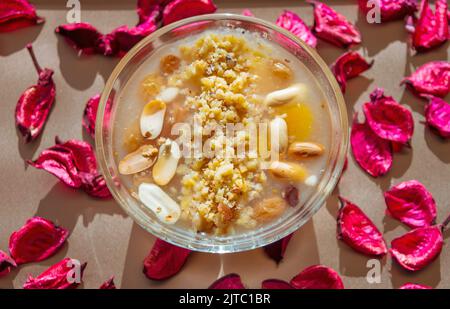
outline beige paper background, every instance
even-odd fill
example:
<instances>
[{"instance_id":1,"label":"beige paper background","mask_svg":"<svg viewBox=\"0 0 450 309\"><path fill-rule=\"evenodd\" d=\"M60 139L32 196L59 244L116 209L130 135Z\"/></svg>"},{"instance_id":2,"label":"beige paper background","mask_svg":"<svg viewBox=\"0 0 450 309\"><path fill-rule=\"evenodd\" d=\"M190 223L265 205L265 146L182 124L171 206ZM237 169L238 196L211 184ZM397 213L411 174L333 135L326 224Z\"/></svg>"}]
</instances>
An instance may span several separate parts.
<instances>
[{"instance_id":1,"label":"beige paper background","mask_svg":"<svg viewBox=\"0 0 450 309\"><path fill-rule=\"evenodd\" d=\"M369 25L359 16L354 1L327 1L337 10L356 23L363 35L363 44L354 48L375 60L374 68L349 83L346 96L349 116L361 106L376 85L385 88L387 94L391 95L413 111L416 127L411 149L395 156L392 172L380 179L372 179L361 171L350 155L349 168L335 193L312 219L295 234L287 250L284 261L278 266L264 255L261 249L236 254L218 255L199 253L192 254L184 268L176 277L160 283L149 281L142 273L142 262L155 239L135 224L114 201L98 201L65 187L49 174L26 166L24 160L35 158L41 150L53 145L55 134L63 138L88 138L81 128L81 118L86 100L94 94L100 92L117 60L96 56L78 58L73 50L53 32L56 26L65 22L65 1L35 0L39 13L47 19L44 25L0 35L0 177L0 249L7 251L9 235L33 215L44 216L71 230L69 241L57 255L43 262L25 265L0 280L0 288L21 288L28 274L37 275L51 265L67 256L88 262L83 284L84 288L96 288L113 274L117 285L122 288L205 288L222 273L238 272L248 287L257 288L265 278L279 278L287 280L307 266L320 263L333 267L340 273L347 288L395 288L407 282L416 282L439 288L450 288L450 245L446 244L440 257L425 269L416 273L407 273L385 256L381 261L382 267L381 284L369 284L366 280L368 258L353 251L335 238L335 218L338 206L336 195L340 194L360 205L385 235L387 242L407 231L406 227L384 215L385 206L381 192L401 181L418 178L433 193L438 205L438 220L442 221L450 211L450 144L437 137L422 125L424 103L399 86L399 81L415 67L432 60L448 60L450 49L448 44L424 55L412 56L407 45L407 36L401 21L382 25ZM32 41L41 65L54 69L57 88L57 100L41 138L26 146L15 129L13 116L16 103L23 89L36 82L37 77L24 45ZM119 1L82 0L82 21L91 22L101 30L106 32L121 24L133 25L136 21L135 0ZM312 24L312 9L302 1L270 0L252 1L216 0L220 12L240 13L244 7L251 8L256 16L273 22L284 8L291 9L300 15L308 24ZM318 51L329 64L344 51L319 40Z\"/></svg>"}]
</instances>

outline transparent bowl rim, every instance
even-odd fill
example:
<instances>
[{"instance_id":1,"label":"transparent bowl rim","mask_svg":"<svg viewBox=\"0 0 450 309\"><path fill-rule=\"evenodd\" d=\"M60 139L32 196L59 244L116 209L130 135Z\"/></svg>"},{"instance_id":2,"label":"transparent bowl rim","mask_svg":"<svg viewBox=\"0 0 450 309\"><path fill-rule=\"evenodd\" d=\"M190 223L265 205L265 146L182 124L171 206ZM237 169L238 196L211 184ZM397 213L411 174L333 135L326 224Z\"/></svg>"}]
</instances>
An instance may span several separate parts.
<instances>
[{"instance_id":1,"label":"transparent bowl rim","mask_svg":"<svg viewBox=\"0 0 450 309\"><path fill-rule=\"evenodd\" d=\"M118 63L108 79L101 96L96 120L95 135L96 152L100 171L104 176L106 183L114 198L128 215L145 230L157 237L175 245L197 251L213 253L227 253L244 251L253 249L267 245L281 239L297 230L308 221L322 206L335 187L340 178L346 157L349 139L347 112L344 99L338 83L329 68L316 51L290 32L270 22L258 18L228 13L218 13L216 14L206 14L188 18L172 23L157 30L136 44ZM134 212L116 188L115 181L109 170L107 157L103 138L104 134L103 122L107 100L115 83L123 70L134 56L143 48L159 37L177 28L193 23L205 21L227 21L225 20L246 22L262 26L283 35L302 47L320 68L330 85L336 100L339 112L340 134L341 140L331 175L328 181L321 191L314 195L315 200L305 202L311 204L307 214L300 218L296 218L301 214L296 213L284 218L286 224L277 226L275 230L264 227L248 232L252 234L237 240L232 235L228 237L229 241L217 243L181 234L173 230L163 229L148 224Z\"/></svg>"}]
</instances>

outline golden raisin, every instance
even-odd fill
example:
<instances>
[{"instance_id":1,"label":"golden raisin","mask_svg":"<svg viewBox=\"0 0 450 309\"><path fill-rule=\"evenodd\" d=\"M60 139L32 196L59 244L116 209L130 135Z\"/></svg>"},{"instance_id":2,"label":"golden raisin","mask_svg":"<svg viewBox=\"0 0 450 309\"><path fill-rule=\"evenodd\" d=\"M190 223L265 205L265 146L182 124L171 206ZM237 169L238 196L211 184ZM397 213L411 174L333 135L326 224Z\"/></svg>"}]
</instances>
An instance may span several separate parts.
<instances>
[{"instance_id":1,"label":"golden raisin","mask_svg":"<svg viewBox=\"0 0 450 309\"><path fill-rule=\"evenodd\" d=\"M141 93L143 97L144 100L147 101L152 98L153 98L160 92L162 84L163 84L164 80L162 77L156 74L148 74L144 79L141 84Z\"/></svg>"},{"instance_id":2,"label":"golden raisin","mask_svg":"<svg viewBox=\"0 0 450 309\"><path fill-rule=\"evenodd\" d=\"M293 75L292 69L282 62L277 60L271 60L271 63L270 63L272 71L275 76L279 78L288 80L292 79Z\"/></svg>"},{"instance_id":3,"label":"golden raisin","mask_svg":"<svg viewBox=\"0 0 450 309\"><path fill-rule=\"evenodd\" d=\"M274 197L268 198L263 200L254 206L254 213L253 215L256 220L260 222L267 222L277 218L283 213L287 206L285 201L280 197Z\"/></svg>"},{"instance_id":4,"label":"golden raisin","mask_svg":"<svg viewBox=\"0 0 450 309\"><path fill-rule=\"evenodd\" d=\"M171 74L177 70L179 68L180 64L180 58L179 58L176 56L170 54L163 57L160 62L160 68L163 73Z\"/></svg>"}]
</instances>

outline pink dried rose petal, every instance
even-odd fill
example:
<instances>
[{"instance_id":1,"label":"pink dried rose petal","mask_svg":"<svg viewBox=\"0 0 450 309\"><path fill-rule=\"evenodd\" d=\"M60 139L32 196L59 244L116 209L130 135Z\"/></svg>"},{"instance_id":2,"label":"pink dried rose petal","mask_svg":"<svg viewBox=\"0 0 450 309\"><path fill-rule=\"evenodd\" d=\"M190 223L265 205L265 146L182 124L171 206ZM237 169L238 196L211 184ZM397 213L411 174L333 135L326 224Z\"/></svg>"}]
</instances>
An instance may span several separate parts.
<instances>
[{"instance_id":1,"label":"pink dried rose petal","mask_svg":"<svg viewBox=\"0 0 450 309\"><path fill-rule=\"evenodd\" d=\"M390 142L381 138L373 132L367 123L358 123L357 114L355 114L351 132L351 148L354 156L361 168L373 177L377 177L385 175L390 169L392 166L393 156Z\"/></svg>"},{"instance_id":2,"label":"pink dried rose petal","mask_svg":"<svg viewBox=\"0 0 450 309\"><path fill-rule=\"evenodd\" d=\"M427 125L436 131L441 137L446 138L450 138L450 104L440 98L426 95L424 97L428 98L429 101L425 108L425 113L426 121Z\"/></svg>"},{"instance_id":3,"label":"pink dried rose petal","mask_svg":"<svg viewBox=\"0 0 450 309\"><path fill-rule=\"evenodd\" d=\"M232 289L245 289L245 287L242 282L240 276L237 274L234 273L223 276L211 284L208 288L209 289L227 290Z\"/></svg>"},{"instance_id":4,"label":"pink dried rose petal","mask_svg":"<svg viewBox=\"0 0 450 309\"><path fill-rule=\"evenodd\" d=\"M443 44L449 39L449 32L447 12L448 5L447 0L436 0L435 5L435 13L429 6L429 0L422 0L420 10L419 17L416 21L411 17L407 26L408 31L412 32L412 47L419 52L430 50Z\"/></svg>"},{"instance_id":5,"label":"pink dried rose petal","mask_svg":"<svg viewBox=\"0 0 450 309\"><path fill-rule=\"evenodd\" d=\"M242 15L252 17L254 17L254 15L250 9L245 9L242 11Z\"/></svg>"},{"instance_id":6,"label":"pink dried rose petal","mask_svg":"<svg viewBox=\"0 0 450 309\"><path fill-rule=\"evenodd\" d=\"M291 234L275 242L265 246L264 249L265 253L278 264L283 258L288 245L291 238L292 238L293 234Z\"/></svg>"},{"instance_id":7,"label":"pink dried rose petal","mask_svg":"<svg viewBox=\"0 0 450 309\"><path fill-rule=\"evenodd\" d=\"M387 213L396 219L413 228L429 226L435 224L437 210L435 202L431 193L427 190L423 184L416 180L409 180L401 183L393 187L388 191L384 193L384 196L387 207Z\"/></svg>"},{"instance_id":8,"label":"pink dried rose petal","mask_svg":"<svg viewBox=\"0 0 450 309\"><path fill-rule=\"evenodd\" d=\"M99 174L93 175L95 174L88 174L86 178L85 176L83 182L83 187L82 187L85 192L92 197L100 199L108 199L112 198L111 192L110 192L105 180L103 176Z\"/></svg>"},{"instance_id":9,"label":"pink dried rose petal","mask_svg":"<svg viewBox=\"0 0 450 309\"><path fill-rule=\"evenodd\" d=\"M381 22L385 22L402 19L409 15L413 15L417 10L417 0L377 0L377 4L380 12L380 16ZM364 15L366 15L374 10L374 1L370 2L369 0L358 0L359 6Z\"/></svg>"},{"instance_id":10,"label":"pink dried rose petal","mask_svg":"<svg viewBox=\"0 0 450 309\"><path fill-rule=\"evenodd\" d=\"M339 211L337 221L337 238L343 241L355 250L364 254L371 256L384 256L387 252L387 247L382 234L375 225L358 206L343 198L339 197L341 205Z\"/></svg>"},{"instance_id":11,"label":"pink dried rose petal","mask_svg":"<svg viewBox=\"0 0 450 309\"><path fill-rule=\"evenodd\" d=\"M114 281L114 277L111 277L111 278L104 282L99 288L100 289L116 289L116 287Z\"/></svg>"},{"instance_id":12,"label":"pink dried rose petal","mask_svg":"<svg viewBox=\"0 0 450 309\"><path fill-rule=\"evenodd\" d=\"M405 144L409 142L414 132L414 122L411 111L401 105L390 96L385 96L384 91L380 88L376 88L370 95L371 102L365 103L363 108L367 123L375 134L377 134L380 138L401 144Z\"/></svg>"},{"instance_id":13,"label":"pink dried rose petal","mask_svg":"<svg viewBox=\"0 0 450 309\"><path fill-rule=\"evenodd\" d=\"M445 97L450 91L450 62L444 61L433 61L423 65L416 70L411 76L405 78L400 84L405 84L416 94L422 95L427 94L439 97Z\"/></svg>"},{"instance_id":14,"label":"pink dried rose petal","mask_svg":"<svg viewBox=\"0 0 450 309\"><path fill-rule=\"evenodd\" d=\"M277 18L276 23L279 26L289 31L302 40L311 47L315 48L317 44L317 40L316 38L309 28L305 23L298 15L293 12L288 10L284 10L284 12Z\"/></svg>"},{"instance_id":15,"label":"pink dried rose petal","mask_svg":"<svg viewBox=\"0 0 450 309\"><path fill-rule=\"evenodd\" d=\"M407 290L412 289L434 289L431 287L426 285L411 283L407 283L403 285L398 289L403 289Z\"/></svg>"},{"instance_id":16,"label":"pink dried rose petal","mask_svg":"<svg viewBox=\"0 0 450 309\"><path fill-rule=\"evenodd\" d=\"M148 21L148 20L152 20L156 23L157 22L161 19L162 15L162 11L163 7L167 4L168 0L138 0L137 3L137 12L139 19L138 25L142 24Z\"/></svg>"},{"instance_id":17,"label":"pink dried rose petal","mask_svg":"<svg viewBox=\"0 0 450 309\"><path fill-rule=\"evenodd\" d=\"M61 261L51 266L46 270L38 276L34 278L29 276L26 282L23 287L25 289L74 289L78 287L81 282L77 282L77 280L68 280L68 278L74 278L71 276L75 276L76 269L78 264L80 268L80 278L81 280L87 263L79 265L77 260L73 260L69 258L66 258Z\"/></svg>"},{"instance_id":18,"label":"pink dried rose petal","mask_svg":"<svg viewBox=\"0 0 450 309\"><path fill-rule=\"evenodd\" d=\"M314 6L314 25L313 30L316 36L321 38L339 47L345 48L351 45L361 43L361 36L357 28L352 23L348 21L346 17L335 11L330 7L320 2L312 0L308 0L306 1Z\"/></svg>"},{"instance_id":19,"label":"pink dried rose petal","mask_svg":"<svg viewBox=\"0 0 450 309\"><path fill-rule=\"evenodd\" d=\"M343 93L345 93L346 88L347 80L358 76L372 67L374 61L369 62L362 57L359 53L352 51L348 51L342 55L332 64L331 69L339 84Z\"/></svg>"},{"instance_id":20,"label":"pink dried rose petal","mask_svg":"<svg viewBox=\"0 0 450 309\"><path fill-rule=\"evenodd\" d=\"M46 68L42 69L38 63L30 43L27 47L33 61L36 70L39 76L37 84L30 87L23 92L17 103L15 113L15 119L17 127L27 142L33 141L41 134L55 99L56 92L54 82L52 78L54 71Z\"/></svg>"},{"instance_id":21,"label":"pink dried rose petal","mask_svg":"<svg viewBox=\"0 0 450 309\"><path fill-rule=\"evenodd\" d=\"M9 240L9 250L16 263L19 264L42 261L52 256L62 247L69 235L69 231L62 227L57 226L52 222L40 217L34 217L26 221L28 222L18 230L12 233Z\"/></svg>"},{"instance_id":22,"label":"pink dried rose petal","mask_svg":"<svg viewBox=\"0 0 450 309\"><path fill-rule=\"evenodd\" d=\"M15 261L7 254L1 250L0 251L0 278L9 274L12 269L17 267L17 265Z\"/></svg>"},{"instance_id":23,"label":"pink dried rose petal","mask_svg":"<svg viewBox=\"0 0 450 309\"><path fill-rule=\"evenodd\" d=\"M95 125L97 113L101 95L97 94L89 99L86 104L83 115L82 124L85 129L89 135L93 138L95 138Z\"/></svg>"},{"instance_id":24,"label":"pink dried rose petal","mask_svg":"<svg viewBox=\"0 0 450 309\"><path fill-rule=\"evenodd\" d=\"M88 23L71 23L69 24L61 25L56 28L55 32L61 35L65 38L69 45L78 51L85 54L90 55L100 51L97 46L103 35L97 29ZM105 52L107 50L102 50Z\"/></svg>"},{"instance_id":25,"label":"pink dried rose petal","mask_svg":"<svg viewBox=\"0 0 450 309\"><path fill-rule=\"evenodd\" d=\"M144 269L143 271L147 278L154 280L162 280L167 279L177 274L181 269L185 263L191 252L190 250L176 246L157 238L149 254L144 261Z\"/></svg>"},{"instance_id":26,"label":"pink dried rose petal","mask_svg":"<svg viewBox=\"0 0 450 309\"><path fill-rule=\"evenodd\" d=\"M194 16L206 14L210 14L215 12L217 8L212 0L173 0L164 7L163 14L163 25L167 25L182 19Z\"/></svg>"},{"instance_id":27,"label":"pink dried rose petal","mask_svg":"<svg viewBox=\"0 0 450 309\"><path fill-rule=\"evenodd\" d=\"M263 289L293 289L293 287L287 282L282 280L276 279L267 279L262 282L261 287Z\"/></svg>"},{"instance_id":28,"label":"pink dried rose petal","mask_svg":"<svg viewBox=\"0 0 450 309\"><path fill-rule=\"evenodd\" d=\"M298 289L344 289L343 283L338 273L331 268L327 267L323 265L314 265L305 269L293 278L291 279L290 283L293 288Z\"/></svg>"},{"instance_id":29,"label":"pink dried rose petal","mask_svg":"<svg viewBox=\"0 0 450 309\"><path fill-rule=\"evenodd\" d=\"M0 32L7 32L12 31L29 26L43 23L45 20L44 18L37 16L35 8L26 0L5 0L0 2Z\"/></svg>"}]
</instances>

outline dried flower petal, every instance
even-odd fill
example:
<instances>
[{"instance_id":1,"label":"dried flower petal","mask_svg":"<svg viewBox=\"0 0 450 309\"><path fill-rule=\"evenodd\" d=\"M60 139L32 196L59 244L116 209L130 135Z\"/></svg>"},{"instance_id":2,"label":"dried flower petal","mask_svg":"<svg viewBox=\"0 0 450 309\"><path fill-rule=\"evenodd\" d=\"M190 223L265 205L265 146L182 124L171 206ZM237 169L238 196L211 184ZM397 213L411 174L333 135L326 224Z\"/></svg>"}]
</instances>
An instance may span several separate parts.
<instances>
[{"instance_id":1,"label":"dried flower petal","mask_svg":"<svg viewBox=\"0 0 450 309\"><path fill-rule=\"evenodd\" d=\"M119 27L114 30L106 36L112 41L111 46L116 46L116 48L112 55L121 57L127 53L131 48L144 38L153 32L157 29L157 25L153 20L149 19L149 20L137 26L130 28L126 25Z\"/></svg>"},{"instance_id":2,"label":"dried flower petal","mask_svg":"<svg viewBox=\"0 0 450 309\"><path fill-rule=\"evenodd\" d=\"M293 287L287 282L282 280L276 279L267 279L262 282L261 287L263 289L293 289Z\"/></svg>"},{"instance_id":3,"label":"dried flower petal","mask_svg":"<svg viewBox=\"0 0 450 309\"><path fill-rule=\"evenodd\" d=\"M423 96L429 98L429 101L425 108L425 113L426 121L427 125L435 130L441 137L446 138L450 138L450 104L440 98L426 95Z\"/></svg>"},{"instance_id":4,"label":"dried flower petal","mask_svg":"<svg viewBox=\"0 0 450 309\"><path fill-rule=\"evenodd\" d=\"M344 289L343 283L338 273L331 268L321 265L314 265L305 269L293 278L292 278L290 282L291 286L297 289Z\"/></svg>"},{"instance_id":5,"label":"dried flower petal","mask_svg":"<svg viewBox=\"0 0 450 309\"><path fill-rule=\"evenodd\" d=\"M314 48L316 47L317 43L317 39L302 19L298 15L293 12L288 10L284 10L284 12L277 18L276 23L279 26L289 31L305 42L305 43Z\"/></svg>"},{"instance_id":6,"label":"dried flower petal","mask_svg":"<svg viewBox=\"0 0 450 309\"><path fill-rule=\"evenodd\" d=\"M442 250L443 242L443 238L442 231L445 226L443 225L436 225L434 226L417 228L395 239L391 243L391 247L390 252L393 258L404 268L411 271L416 271L425 267L437 258Z\"/></svg>"},{"instance_id":7,"label":"dried flower petal","mask_svg":"<svg viewBox=\"0 0 450 309\"><path fill-rule=\"evenodd\" d=\"M112 277L106 281L101 285L99 289L116 289L116 287L114 281L114 277Z\"/></svg>"},{"instance_id":8,"label":"dried flower petal","mask_svg":"<svg viewBox=\"0 0 450 309\"><path fill-rule=\"evenodd\" d=\"M275 242L265 246L264 249L265 253L272 259L277 263L279 263L283 258L289 242L293 235L294 234L291 234Z\"/></svg>"},{"instance_id":9,"label":"dried flower petal","mask_svg":"<svg viewBox=\"0 0 450 309\"><path fill-rule=\"evenodd\" d=\"M340 56L331 66L332 71L341 88L342 92L345 93L346 88L347 80L358 76L372 67L374 61L368 62L358 53L353 51L349 51Z\"/></svg>"},{"instance_id":10,"label":"dried flower petal","mask_svg":"<svg viewBox=\"0 0 450 309\"><path fill-rule=\"evenodd\" d=\"M217 8L214 4L212 0L174 0L165 6L163 13L163 25L167 25L176 21L186 18L199 15L214 13Z\"/></svg>"},{"instance_id":11,"label":"dried flower petal","mask_svg":"<svg viewBox=\"0 0 450 309\"><path fill-rule=\"evenodd\" d=\"M407 283L403 285L398 289L407 289L405 290L414 289L434 289L431 287L426 285L411 283Z\"/></svg>"},{"instance_id":12,"label":"dried flower petal","mask_svg":"<svg viewBox=\"0 0 450 309\"><path fill-rule=\"evenodd\" d=\"M65 38L69 45L78 51L85 54L90 55L100 51L98 45L103 36L97 29L88 23L71 23L69 24L61 25L56 28L55 32L61 35ZM103 52L107 52L105 48L103 48Z\"/></svg>"},{"instance_id":13,"label":"dried flower petal","mask_svg":"<svg viewBox=\"0 0 450 309\"><path fill-rule=\"evenodd\" d=\"M383 139L402 144L408 143L414 133L414 122L411 111L407 109L394 100L391 96L385 96L384 91L380 88L376 88L370 95L371 102L365 103L363 106L364 113L368 124L374 133Z\"/></svg>"},{"instance_id":14,"label":"dried flower petal","mask_svg":"<svg viewBox=\"0 0 450 309\"><path fill-rule=\"evenodd\" d=\"M242 15L252 17L254 17L254 15L250 9L245 9L242 11Z\"/></svg>"},{"instance_id":15,"label":"dried flower petal","mask_svg":"<svg viewBox=\"0 0 450 309\"><path fill-rule=\"evenodd\" d=\"M389 141L382 139L372 131L367 123L358 123L357 114L355 114L352 127L351 136L351 146L354 157L363 170L364 170L373 177L378 177L387 173L390 169L392 165L392 150Z\"/></svg>"},{"instance_id":16,"label":"dried flower petal","mask_svg":"<svg viewBox=\"0 0 450 309\"><path fill-rule=\"evenodd\" d=\"M355 250L367 255L378 256L384 256L387 252L387 247L382 234L374 224L358 206L343 198L339 197L341 204L338 215L337 222L337 238L342 240Z\"/></svg>"},{"instance_id":17,"label":"dried flower petal","mask_svg":"<svg viewBox=\"0 0 450 309\"><path fill-rule=\"evenodd\" d=\"M417 0L377 0L376 4L379 9L381 22L385 22L402 19L407 16L414 14L417 10ZM358 0L359 6L364 15L366 15L374 9L374 4L368 0Z\"/></svg>"},{"instance_id":18,"label":"dried flower petal","mask_svg":"<svg viewBox=\"0 0 450 309\"><path fill-rule=\"evenodd\" d=\"M82 124L83 126L92 138L95 138L95 125L98 108L98 107L100 100L100 94L98 94L90 98L86 104L83 115Z\"/></svg>"},{"instance_id":19,"label":"dried flower petal","mask_svg":"<svg viewBox=\"0 0 450 309\"><path fill-rule=\"evenodd\" d=\"M162 280L167 279L177 274L181 269L185 263L191 252L190 250L176 246L159 239L157 239L154 244L149 254L144 261L144 269L143 271L147 278L154 280Z\"/></svg>"},{"instance_id":20,"label":"dried flower petal","mask_svg":"<svg viewBox=\"0 0 450 309\"><path fill-rule=\"evenodd\" d=\"M26 282L23 287L25 289L74 289L79 286L81 282L77 282L77 280L67 280L69 279L73 279L72 274L74 277L78 263L78 260L73 260L69 258L66 258L61 261L51 266L46 270L38 276L34 278L29 276ZM83 263L85 264L80 265L80 281L82 278L82 276L87 263Z\"/></svg>"},{"instance_id":21,"label":"dried flower petal","mask_svg":"<svg viewBox=\"0 0 450 309\"><path fill-rule=\"evenodd\" d=\"M411 76L405 78L400 84L405 84L416 94L422 95L423 94L427 94L440 97L445 97L450 91L450 63L445 61L433 61L423 65L416 70Z\"/></svg>"},{"instance_id":22,"label":"dried flower petal","mask_svg":"<svg viewBox=\"0 0 450 309\"><path fill-rule=\"evenodd\" d=\"M449 37L449 32L447 12L448 5L446 0L436 0L435 5L435 13L429 6L429 0L421 0L420 17L414 23L414 19L410 18L407 27L408 31L412 32L412 45L414 49L420 52L432 49L445 43ZM411 25L412 21L414 25Z\"/></svg>"},{"instance_id":23,"label":"dried flower petal","mask_svg":"<svg viewBox=\"0 0 450 309\"><path fill-rule=\"evenodd\" d=\"M417 227L424 227L429 226L435 223L437 210L435 202L430 192L417 180L409 180L401 183L393 187L388 191L384 193L384 195L387 207L387 213L409 226L414 228Z\"/></svg>"},{"instance_id":24,"label":"dried flower petal","mask_svg":"<svg viewBox=\"0 0 450 309\"><path fill-rule=\"evenodd\" d=\"M52 77L54 71L46 68L42 69L39 65L34 54L31 44L27 44L27 48L30 54L39 77L37 84L30 87L23 92L17 103L15 113L16 124L19 130L26 140L28 142L35 140L41 133L48 117L50 111L53 105L56 93L55 86Z\"/></svg>"},{"instance_id":25,"label":"dried flower petal","mask_svg":"<svg viewBox=\"0 0 450 309\"><path fill-rule=\"evenodd\" d=\"M208 289L217 289L221 290L238 289L245 289L245 287L242 282L240 276L237 274L234 273L223 276L211 284Z\"/></svg>"},{"instance_id":26,"label":"dried flower petal","mask_svg":"<svg viewBox=\"0 0 450 309\"><path fill-rule=\"evenodd\" d=\"M25 27L43 23L45 20L44 18L37 16L35 9L27 0L10 0L6 1L0 1L0 32L6 32L16 30Z\"/></svg>"},{"instance_id":27,"label":"dried flower petal","mask_svg":"<svg viewBox=\"0 0 450 309\"><path fill-rule=\"evenodd\" d=\"M138 0L137 3L137 12L139 19L138 25L142 24L148 21L148 20L152 20L156 23L157 22L161 19L162 15L162 10L168 0Z\"/></svg>"},{"instance_id":28,"label":"dried flower petal","mask_svg":"<svg viewBox=\"0 0 450 309\"><path fill-rule=\"evenodd\" d=\"M308 0L306 1L314 6L314 19L315 21L313 30L316 35L317 36L339 47L345 48L353 44L357 44L361 43L361 36L357 28L342 15L323 3L312 0Z\"/></svg>"},{"instance_id":29,"label":"dried flower petal","mask_svg":"<svg viewBox=\"0 0 450 309\"><path fill-rule=\"evenodd\" d=\"M17 266L16 262L9 256L4 252L1 249L0 252L0 278L9 274L11 270Z\"/></svg>"}]
</instances>

